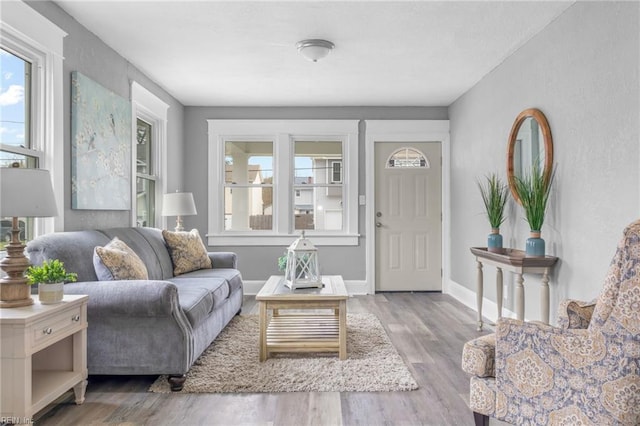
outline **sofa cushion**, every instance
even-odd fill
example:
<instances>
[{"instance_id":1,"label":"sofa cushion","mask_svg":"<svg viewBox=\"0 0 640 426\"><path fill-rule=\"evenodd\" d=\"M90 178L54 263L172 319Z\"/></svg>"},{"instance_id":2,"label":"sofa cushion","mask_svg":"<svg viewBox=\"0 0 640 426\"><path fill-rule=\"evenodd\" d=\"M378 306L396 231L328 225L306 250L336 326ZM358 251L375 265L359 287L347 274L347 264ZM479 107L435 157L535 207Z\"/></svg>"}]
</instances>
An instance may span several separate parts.
<instances>
[{"instance_id":1,"label":"sofa cushion","mask_svg":"<svg viewBox=\"0 0 640 426\"><path fill-rule=\"evenodd\" d=\"M179 277L173 277L170 281L175 284L178 289L178 293L182 304L182 297L183 291L193 289L195 288L204 290L211 294L212 300L212 308L216 308L224 303L230 294L228 282L224 278L208 277L196 277L191 274L186 274Z\"/></svg>"},{"instance_id":2,"label":"sofa cushion","mask_svg":"<svg viewBox=\"0 0 640 426\"><path fill-rule=\"evenodd\" d=\"M220 278L226 280L229 287L229 294L233 293L242 287L243 283L240 271L236 269L226 268L216 268L212 269L206 269L194 271L184 275L184 277L195 278Z\"/></svg>"},{"instance_id":3,"label":"sofa cushion","mask_svg":"<svg viewBox=\"0 0 640 426\"><path fill-rule=\"evenodd\" d=\"M194 229L189 232L174 232L163 229L162 234L166 242L174 267L174 276L201 269L211 269L212 265L211 260L197 230Z\"/></svg>"},{"instance_id":4,"label":"sofa cushion","mask_svg":"<svg viewBox=\"0 0 640 426\"><path fill-rule=\"evenodd\" d=\"M212 311L228 300L229 292L229 286L225 279L219 278L192 277L191 274L186 274L179 277L175 277L170 280L178 289L179 303L192 327L196 328L205 320L210 316Z\"/></svg>"},{"instance_id":5,"label":"sofa cushion","mask_svg":"<svg viewBox=\"0 0 640 426\"><path fill-rule=\"evenodd\" d=\"M148 275L146 267L137 254L119 238L116 237L103 247L97 246L94 250L93 262L98 279L102 281L117 280L144 280L148 279Z\"/></svg>"},{"instance_id":6,"label":"sofa cushion","mask_svg":"<svg viewBox=\"0 0 640 426\"><path fill-rule=\"evenodd\" d=\"M179 303L187 318L192 327L195 329L209 317L213 309L213 295L206 288L198 287L183 286L178 291Z\"/></svg>"}]
</instances>

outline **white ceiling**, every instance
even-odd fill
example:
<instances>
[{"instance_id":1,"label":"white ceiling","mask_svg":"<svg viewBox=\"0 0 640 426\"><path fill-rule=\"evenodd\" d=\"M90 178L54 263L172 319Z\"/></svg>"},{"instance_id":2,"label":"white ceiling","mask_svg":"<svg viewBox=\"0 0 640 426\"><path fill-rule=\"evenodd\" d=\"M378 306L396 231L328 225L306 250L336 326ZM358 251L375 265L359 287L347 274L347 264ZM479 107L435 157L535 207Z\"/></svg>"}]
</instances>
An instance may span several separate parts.
<instances>
[{"instance_id":1,"label":"white ceiling","mask_svg":"<svg viewBox=\"0 0 640 426\"><path fill-rule=\"evenodd\" d=\"M57 0L58 5L186 106L448 106L569 7L574 2L538 1L470 1L284 1L187 1ZM336 47L330 55L317 63L305 60L296 50L295 43L306 38L322 38L332 41Z\"/></svg>"}]
</instances>

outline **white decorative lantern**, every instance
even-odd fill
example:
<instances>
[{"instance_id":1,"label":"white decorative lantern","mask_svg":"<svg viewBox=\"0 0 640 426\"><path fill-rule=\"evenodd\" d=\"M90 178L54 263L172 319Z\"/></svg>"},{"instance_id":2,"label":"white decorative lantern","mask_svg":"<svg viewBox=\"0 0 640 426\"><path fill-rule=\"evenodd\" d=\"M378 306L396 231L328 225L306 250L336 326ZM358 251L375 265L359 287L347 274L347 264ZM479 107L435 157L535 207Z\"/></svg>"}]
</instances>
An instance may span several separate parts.
<instances>
[{"instance_id":1,"label":"white decorative lantern","mask_svg":"<svg viewBox=\"0 0 640 426\"><path fill-rule=\"evenodd\" d=\"M287 260L285 273L286 285L294 290L298 288L321 288L323 284L319 272L318 255L317 250L313 244L306 238L303 231L301 237L296 240L288 247L287 254Z\"/></svg>"}]
</instances>

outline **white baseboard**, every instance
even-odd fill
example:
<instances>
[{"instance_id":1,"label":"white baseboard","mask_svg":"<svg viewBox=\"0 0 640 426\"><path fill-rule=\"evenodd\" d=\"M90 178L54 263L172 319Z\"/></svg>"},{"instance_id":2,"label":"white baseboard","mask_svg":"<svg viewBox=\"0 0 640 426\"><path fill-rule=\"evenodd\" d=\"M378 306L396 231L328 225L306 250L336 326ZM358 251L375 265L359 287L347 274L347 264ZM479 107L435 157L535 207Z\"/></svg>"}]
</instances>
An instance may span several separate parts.
<instances>
[{"instance_id":1,"label":"white baseboard","mask_svg":"<svg viewBox=\"0 0 640 426\"><path fill-rule=\"evenodd\" d=\"M368 283L364 280L345 280L345 285L349 295L355 295L368 294ZM256 295L262 287L265 284L266 280L244 280L244 295Z\"/></svg>"},{"instance_id":2,"label":"white baseboard","mask_svg":"<svg viewBox=\"0 0 640 426\"><path fill-rule=\"evenodd\" d=\"M445 293L450 295L468 307L477 312L476 292L473 291L451 280L448 281L447 286L448 291ZM497 303L486 298L483 298L482 313L484 319L489 320L491 325L495 325L498 317L498 310ZM517 318L515 313L503 307L503 317Z\"/></svg>"}]
</instances>

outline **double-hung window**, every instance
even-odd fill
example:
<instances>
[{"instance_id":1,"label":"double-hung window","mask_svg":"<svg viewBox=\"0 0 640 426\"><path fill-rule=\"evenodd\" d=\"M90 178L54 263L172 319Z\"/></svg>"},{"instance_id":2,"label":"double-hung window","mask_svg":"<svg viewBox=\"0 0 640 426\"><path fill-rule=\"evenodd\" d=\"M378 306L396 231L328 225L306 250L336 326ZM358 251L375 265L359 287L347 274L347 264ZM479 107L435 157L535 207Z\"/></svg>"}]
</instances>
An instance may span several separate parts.
<instances>
[{"instance_id":1,"label":"double-hung window","mask_svg":"<svg viewBox=\"0 0 640 426\"><path fill-rule=\"evenodd\" d=\"M136 189L135 193L136 207L136 226L142 226L155 227L155 187L157 178L155 174L155 163L154 159L155 149L154 145L155 139L153 134L154 125L140 118L137 118L136 123L135 143L136 149Z\"/></svg>"},{"instance_id":2,"label":"double-hung window","mask_svg":"<svg viewBox=\"0 0 640 426\"><path fill-rule=\"evenodd\" d=\"M162 195L166 190L166 154L165 156L167 118L169 106L156 96L136 82L132 82L132 108L134 128L133 134L134 160L133 198L135 202L132 211L132 221L136 226L155 227L164 227L160 215L161 209L160 202Z\"/></svg>"},{"instance_id":3,"label":"double-hung window","mask_svg":"<svg viewBox=\"0 0 640 426\"><path fill-rule=\"evenodd\" d=\"M294 230L342 231L344 225L343 220L343 186L341 178L336 180L335 165L341 164L344 141L340 140L314 140L307 138L296 137L293 141L294 149L294 187L295 195L293 207L294 212Z\"/></svg>"},{"instance_id":4,"label":"double-hung window","mask_svg":"<svg viewBox=\"0 0 640 426\"><path fill-rule=\"evenodd\" d=\"M273 149L274 143L270 140L227 140L224 144L224 231L252 231L271 232L273 228Z\"/></svg>"},{"instance_id":5,"label":"double-hung window","mask_svg":"<svg viewBox=\"0 0 640 426\"><path fill-rule=\"evenodd\" d=\"M0 94L0 123L1 127L0 136L0 167L39 168L43 161L43 151L32 143L31 108L31 88L32 62L3 46L0 50L0 67L2 71L2 86ZM34 218L19 218L20 239L24 242L33 238ZM5 244L11 240L12 221L10 217L1 218L0 234L1 238L0 247L4 248Z\"/></svg>"},{"instance_id":6,"label":"double-hung window","mask_svg":"<svg viewBox=\"0 0 640 426\"><path fill-rule=\"evenodd\" d=\"M209 120L209 245L275 245L288 244L303 231L318 245L358 245L358 211L358 122L354 120Z\"/></svg>"},{"instance_id":7,"label":"double-hung window","mask_svg":"<svg viewBox=\"0 0 640 426\"><path fill-rule=\"evenodd\" d=\"M25 241L33 239L37 235L63 228L64 207L62 194L63 177L62 76L62 44L65 33L56 26L22 2L9 2L2 5L0 36L0 167L42 168L50 170L58 212L57 219L18 218L20 240ZM11 237L12 220L4 217L0 219L0 250L4 249L5 244Z\"/></svg>"}]
</instances>

